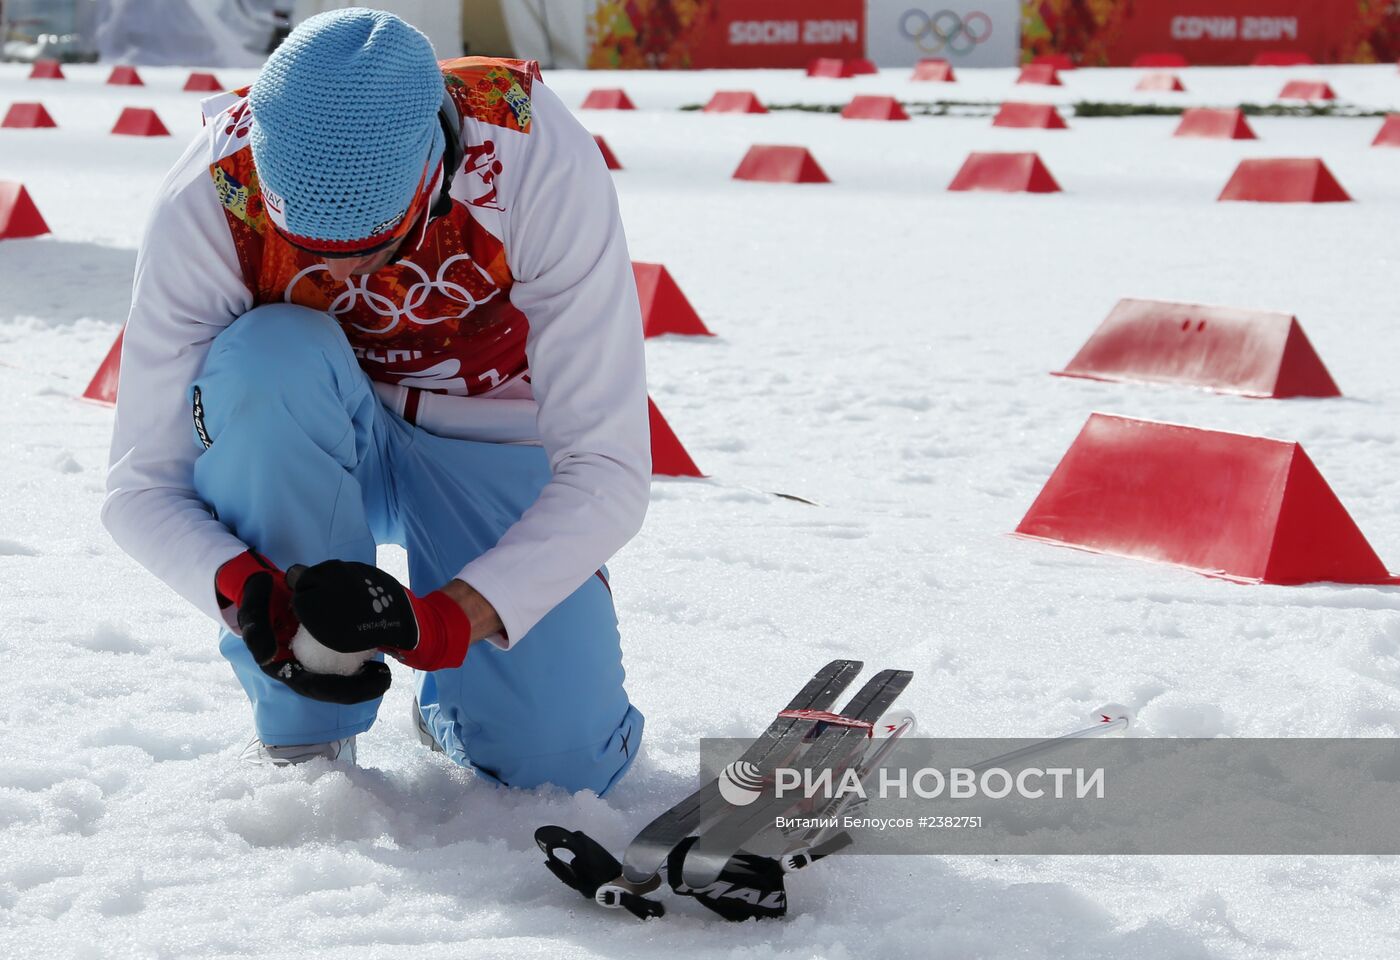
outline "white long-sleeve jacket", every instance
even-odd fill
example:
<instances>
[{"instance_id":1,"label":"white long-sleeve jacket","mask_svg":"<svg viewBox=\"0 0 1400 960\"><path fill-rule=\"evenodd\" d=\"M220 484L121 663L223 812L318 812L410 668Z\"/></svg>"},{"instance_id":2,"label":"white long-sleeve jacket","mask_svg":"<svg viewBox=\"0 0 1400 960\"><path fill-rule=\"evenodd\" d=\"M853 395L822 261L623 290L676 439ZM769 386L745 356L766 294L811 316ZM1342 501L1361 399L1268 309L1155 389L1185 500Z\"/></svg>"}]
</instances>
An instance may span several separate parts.
<instances>
[{"instance_id":1,"label":"white long-sleeve jacket","mask_svg":"<svg viewBox=\"0 0 1400 960\"><path fill-rule=\"evenodd\" d=\"M504 625L506 646L518 639L638 532L649 496L650 456L640 311L615 193L594 141L526 63L469 58L443 65L460 114L466 157L452 185L453 212L433 223L426 240L393 268L339 285L317 261L282 243L265 223L247 145L246 100L234 96L187 149L160 189L138 256L124 348L103 522L121 548L216 621L231 623L215 598L215 572L247 547L219 522L192 489L193 465L202 448L193 441L188 393L218 332L257 304L285 300L326 310L337 319L386 405L423 427L448 436L497 442L539 442L548 454L553 476L536 501L494 546L458 574L494 605Z\"/></svg>"}]
</instances>

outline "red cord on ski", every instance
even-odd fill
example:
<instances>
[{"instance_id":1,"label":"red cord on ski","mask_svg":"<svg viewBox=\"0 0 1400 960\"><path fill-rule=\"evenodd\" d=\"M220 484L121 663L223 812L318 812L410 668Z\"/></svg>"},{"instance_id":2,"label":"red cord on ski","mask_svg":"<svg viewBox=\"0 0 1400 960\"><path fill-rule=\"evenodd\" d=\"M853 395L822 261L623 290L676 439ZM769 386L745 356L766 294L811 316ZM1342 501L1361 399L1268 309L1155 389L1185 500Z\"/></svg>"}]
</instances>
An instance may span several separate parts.
<instances>
[{"instance_id":1,"label":"red cord on ski","mask_svg":"<svg viewBox=\"0 0 1400 960\"><path fill-rule=\"evenodd\" d=\"M785 709L776 715L780 718L787 718L813 720L834 725L864 729L868 737L873 737L874 723L853 718L829 711L809 709Z\"/></svg>"}]
</instances>

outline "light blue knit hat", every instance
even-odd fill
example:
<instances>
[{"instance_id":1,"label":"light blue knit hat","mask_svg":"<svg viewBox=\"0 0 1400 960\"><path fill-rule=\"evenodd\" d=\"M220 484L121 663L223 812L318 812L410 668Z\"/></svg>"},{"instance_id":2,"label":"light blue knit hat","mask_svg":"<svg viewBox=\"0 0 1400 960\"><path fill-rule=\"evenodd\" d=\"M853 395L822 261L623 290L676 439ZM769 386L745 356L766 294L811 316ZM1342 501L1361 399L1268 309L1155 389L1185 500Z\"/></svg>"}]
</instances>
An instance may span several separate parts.
<instances>
[{"instance_id":1,"label":"light blue knit hat","mask_svg":"<svg viewBox=\"0 0 1400 960\"><path fill-rule=\"evenodd\" d=\"M410 207L430 156L435 164L445 145L438 114L445 86L431 43L424 35L391 13L361 8L337 9L309 18L293 30L267 61L250 91L252 153L265 199L275 221L287 234L335 244L361 241L394 227Z\"/></svg>"}]
</instances>

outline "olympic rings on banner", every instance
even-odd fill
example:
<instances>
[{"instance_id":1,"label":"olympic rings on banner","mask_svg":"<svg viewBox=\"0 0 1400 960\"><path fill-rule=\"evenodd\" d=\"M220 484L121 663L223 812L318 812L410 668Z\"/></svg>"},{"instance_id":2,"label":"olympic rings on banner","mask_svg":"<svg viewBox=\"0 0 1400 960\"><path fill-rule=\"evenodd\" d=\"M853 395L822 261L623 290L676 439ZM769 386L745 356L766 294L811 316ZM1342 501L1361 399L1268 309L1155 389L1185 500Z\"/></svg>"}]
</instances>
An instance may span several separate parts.
<instances>
[{"instance_id":1,"label":"olympic rings on banner","mask_svg":"<svg viewBox=\"0 0 1400 960\"><path fill-rule=\"evenodd\" d=\"M971 12L964 17L953 11L945 9L933 14L912 7L900 17L900 31L903 36L916 44L923 52L933 54L947 50L952 54L965 55L992 36L993 29L992 19L985 13L980 11Z\"/></svg>"}]
</instances>

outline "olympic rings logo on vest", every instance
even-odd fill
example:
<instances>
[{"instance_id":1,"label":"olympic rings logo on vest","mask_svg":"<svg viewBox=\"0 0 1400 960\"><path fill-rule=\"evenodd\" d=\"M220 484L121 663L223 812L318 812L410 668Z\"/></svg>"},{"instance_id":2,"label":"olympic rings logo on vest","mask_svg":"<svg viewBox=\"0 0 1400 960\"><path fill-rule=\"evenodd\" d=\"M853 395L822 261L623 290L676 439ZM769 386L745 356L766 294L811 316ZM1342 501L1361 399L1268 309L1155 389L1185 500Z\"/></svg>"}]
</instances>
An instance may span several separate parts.
<instances>
[{"instance_id":1,"label":"olympic rings logo on vest","mask_svg":"<svg viewBox=\"0 0 1400 960\"><path fill-rule=\"evenodd\" d=\"M963 16L948 8L932 14L917 8L910 8L902 14L899 21L900 33L927 54L936 54L946 51L956 55L964 55L991 38L993 31L993 20L986 12L974 11Z\"/></svg>"},{"instance_id":2,"label":"olympic rings logo on vest","mask_svg":"<svg viewBox=\"0 0 1400 960\"><path fill-rule=\"evenodd\" d=\"M394 331L405 319L423 327L463 318L498 295L501 290L489 273L468 254L462 253L445 259L433 276L411 260L400 260L397 265L413 272L420 279L408 287L400 305L385 294L369 288L370 277L352 275L344 282L345 289L336 296L325 310L339 321L344 317L349 326L364 333L383 335ZM303 268L288 283L283 299L290 304L297 284L315 273L329 270L322 262ZM472 270L491 290L484 295L474 295L463 282L469 278L458 275L463 270ZM366 325L355 321L366 313L388 322ZM424 317L419 311L433 314Z\"/></svg>"}]
</instances>

